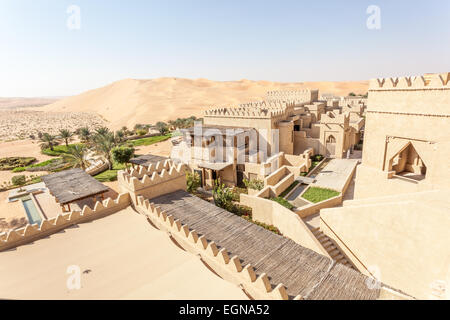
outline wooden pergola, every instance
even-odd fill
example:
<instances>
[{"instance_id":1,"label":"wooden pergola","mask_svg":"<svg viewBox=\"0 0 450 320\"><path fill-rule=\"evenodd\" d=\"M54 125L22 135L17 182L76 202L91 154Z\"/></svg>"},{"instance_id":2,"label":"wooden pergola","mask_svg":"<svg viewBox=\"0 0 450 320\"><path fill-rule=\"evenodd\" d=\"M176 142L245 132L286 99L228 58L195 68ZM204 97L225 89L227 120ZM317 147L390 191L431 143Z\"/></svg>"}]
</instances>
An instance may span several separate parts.
<instances>
[{"instance_id":1,"label":"wooden pergola","mask_svg":"<svg viewBox=\"0 0 450 320\"><path fill-rule=\"evenodd\" d=\"M47 175L42 177L42 179L50 193L52 195L56 198L56 200L61 206L64 212L70 211L70 204L74 202L89 198L91 198L95 201L98 195L103 201L104 197L104 193L108 192L109 188L98 181L83 170L78 168L76 168Z\"/></svg>"}]
</instances>

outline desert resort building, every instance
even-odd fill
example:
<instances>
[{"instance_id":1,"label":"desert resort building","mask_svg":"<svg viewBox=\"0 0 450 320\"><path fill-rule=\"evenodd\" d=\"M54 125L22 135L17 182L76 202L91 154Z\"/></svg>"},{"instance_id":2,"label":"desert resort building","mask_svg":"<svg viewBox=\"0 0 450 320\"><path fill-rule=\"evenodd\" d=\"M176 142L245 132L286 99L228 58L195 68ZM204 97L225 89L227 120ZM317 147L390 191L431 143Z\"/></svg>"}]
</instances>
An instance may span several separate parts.
<instances>
[{"instance_id":1,"label":"desert resort building","mask_svg":"<svg viewBox=\"0 0 450 320\"><path fill-rule=\"evenodd\" d=\"M174 145L171 158L147 155L132 159L131 166L118 173L118 195L89 180L90 176L79 170L46 177L38 187L29 186L11 196L23 201L29 197L42 213L41 218L24 227L0 234L0 298L101 299L290 299L300 300L449 299L450 285L450 196L450 73L391 79L371 80L368 98L344 98L322 95L316 90L269 92L265 101L208 110L204 115L203 133L199 136L196 127L183 131L181 143ZM234 188L245 180L262 182L259 188L249 188L233 201L251 210L251 219L246 219L222 208L195 193L187 193L186 173L199 173L202 194L207 194L217 179ZM79 270L80 286L73 290L68 286L69 270ZM39 205L40 194L53 203L53 207ZM318 200L309 195L328 194ZM362 139L364 143L363 151L356 150ZM280 233L273 232L267 225L275 227Z\"/></svg>"}]
</instances>

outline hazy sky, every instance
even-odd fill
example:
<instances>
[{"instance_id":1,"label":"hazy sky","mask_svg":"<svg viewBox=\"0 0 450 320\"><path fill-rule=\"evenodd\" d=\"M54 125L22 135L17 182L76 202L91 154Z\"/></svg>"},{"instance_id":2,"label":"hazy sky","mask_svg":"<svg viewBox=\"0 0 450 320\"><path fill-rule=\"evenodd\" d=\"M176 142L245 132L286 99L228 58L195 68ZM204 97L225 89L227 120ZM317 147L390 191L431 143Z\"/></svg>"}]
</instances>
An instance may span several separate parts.
<instances>
[{"instance_id":1,"label":"hazy sky","mask_svg":"<svg viewBox=\"0 0 450 320\"><path fill-rule=\"evenodd\" d=\"M277 1L253 0L161 0L157 1L143 0L0 0L0 96L56 96L77 94L124 78L144 78L171 77L204 78L215 80L237 80L241 79L283 81L362 80L376 77L414 75L430 72L450 72L450 0L411 1L401 0L377 1L354 0ZM368 30L366 23L369 16L366 12L369 5L378 5L381 11L381 30ZM80 30L70 30L66 24L71 15L67 11L70 5L80 6Z\"/></svg>"}]
</instances>

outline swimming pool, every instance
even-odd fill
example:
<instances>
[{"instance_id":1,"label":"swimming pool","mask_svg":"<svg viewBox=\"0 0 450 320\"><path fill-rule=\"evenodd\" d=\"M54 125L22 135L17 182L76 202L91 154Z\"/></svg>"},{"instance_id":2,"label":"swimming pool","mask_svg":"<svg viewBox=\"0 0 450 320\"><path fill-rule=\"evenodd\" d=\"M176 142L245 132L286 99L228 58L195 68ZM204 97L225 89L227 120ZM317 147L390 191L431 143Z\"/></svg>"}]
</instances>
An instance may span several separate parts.
<instances>
[{"instance_id":1,"label":"swimming pool","mask_svg":"<svg viewBox=\"0 0 450 320\"><path fill-rule=\"evenodd\" d=\"M29 196L19 199L21 200L24 207L30 224L40 224L42 220L41 214L39 212L30 196Z\"/></svg>"}]
</instances>

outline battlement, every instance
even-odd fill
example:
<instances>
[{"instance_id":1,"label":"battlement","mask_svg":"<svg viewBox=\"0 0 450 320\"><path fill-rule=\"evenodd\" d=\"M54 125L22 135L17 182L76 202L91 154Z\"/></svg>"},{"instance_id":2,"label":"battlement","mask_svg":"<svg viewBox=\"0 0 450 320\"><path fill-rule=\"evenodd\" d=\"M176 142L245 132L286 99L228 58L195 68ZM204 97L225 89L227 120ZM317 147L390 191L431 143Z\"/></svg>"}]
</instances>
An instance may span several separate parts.
<instances>
[{"instance_id":1,"label":"battlement","mask_svg":"<svg viewBox=\"0 0 450 320\"><path fill-rule=\"evenodd\" d=\"M35 224L33 225L29 224L21 228L0 234L0 251L2 251L32 242L58 232L68 227L73 225L90 221L107 216L128 207L130 203L130 198L129 194L125 193L120 195L114 200L109 198L101 202L97 201L95 204L93 209L87 206L83 207L82 211L72 211L68 213L60 214L52 219L44 220L39 224L41 225Z\"/></svg>"},{"instance_id":2,"label":"battlement","mask_svg":"<svg viewBox=\"0 0 450 320\"><path fill-rule=\"evenodd\" d=\"M148 166L139 165L132 168L129 168L125 170L128 175L132 177L135 177L139 179L143 178L145 175L152 176L154 172L160 173L163 169L167 170L171 170L169 169L175 165L171 159L168 159L163 161L158 161L157 163L153 163Z\"/></svg>"},{"instance_id":3,"label":"battlement","mask_svg":"<svg viewBox=\"0 0 450 320\"><path fill-rule=\"evenodd\" d=\"M297 103L310 103L317 100L319 95L319 90L301 89L303 90L297 90L275 91L268 91L265 98L269 101L277 100L282 101L287 101Z\"/></svg>"},{"instance_id":4,"label":"battlement","mask_svg":"<svg viewBox=\"0 0 450 320\"><path fill-rule=\"evenodd\" d=\"M120 186L124 186L132 192L148 188L152 186L159 185L180 177L181 175L184 179L185 173L185 169L186 165L179 163L181 164L176 165L172 165L168 170L162 169L161 174L156 171L152 171L151 175L145 174L140 178L134 176L127 172L122 170L118 172L118 178Z\"/></svg>"},{"instance_id":5,"label":"battlement","mask_svg":"<svg viewBox=\"0 0 450 320\"><path fill-rule=\"evenodd\" d=\"M450 89L450 74L448 71L447 73L437 74L426 74L422 76L411 77L389 78L371 79L369 87L369 91L401 90L427 90L446 89Z\"/></svg>"},{"instance_id":6,"label":"battlement","mask_svg":"<svg viewBox=\"0 0 450 320\"><path fill-rule=\"evenodd\" d=\"M261 102L253 102L242 104L238 107L226 107L207 110L203 113L205 117L223 117L246 118L265 118L269 119L275 117L281 116L293 110L294 104L281 101L263 101Z\"/></svg>"}]
</instances>

